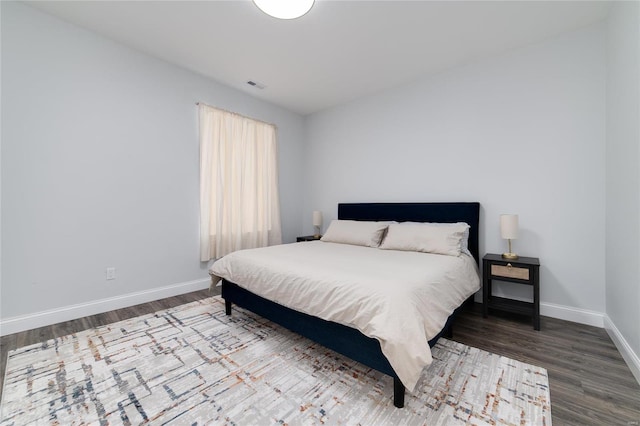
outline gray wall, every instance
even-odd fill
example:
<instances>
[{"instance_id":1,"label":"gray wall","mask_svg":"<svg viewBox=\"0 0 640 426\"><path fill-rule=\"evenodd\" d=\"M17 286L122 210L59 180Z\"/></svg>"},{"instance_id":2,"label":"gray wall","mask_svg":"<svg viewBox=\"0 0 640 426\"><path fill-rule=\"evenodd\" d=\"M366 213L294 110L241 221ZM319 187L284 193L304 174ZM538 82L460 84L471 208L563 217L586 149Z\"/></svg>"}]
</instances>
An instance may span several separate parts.
<instances>
[{"instance_id":1,"label":"gray wall","mask_svg":"<svg viewBox=\"0 0 640 426\"><path fill-rule=\"evenodd\" d=\"M607 191L606 210L606 310L609 317L636 355L636 368L640 368L640 283L640 2L615 2L610 13L608 24L607 89L607 164L606 187ZM635 376L640 380L640 369L638 369Z\"/></svg>"},{"instance_id":2,"label":"gray wall","mask_svg":"<svg viewBox=\"0 0 640 426\"><path fill-rule=\"evenodd\" d=\"M304 118L172 65L140 53L18 3L2 2L2 247L2 319L137 293L152 292L158 288L196 282L201 288L207 286L207 264L199 263L199 151L196 101L200 101L278 125L281 206L284 241L292 242L301 229L302 163ZM117 280L105 281L106 266L117 267Z\"/></svg>"},{"instance_id":3,"label":"gray wall","mask_svg":"<svg viewBox=\"0 0 640 426\"><path fill-rule=\"evenodd\" d=\"M314 209L324 210L325 224L336 215L336 203L348 201L479 201L481 205L481 252L502 253L507 248L499 233L499 214L516 212L520 217L521 237L514 242L514 251L522 255L539 257L541 261L541 296L546 314L563 315L556 306L571 307L564 314L581 315L580 309L601 314L605 309L604 271L605 211L605 27L600 24L503 55L456 69L310 116L307 120L306 194L303 214L306 219ZM524 299L532 297L524 286L506 285L497 290Z\"/></svg>"}]
</instances>

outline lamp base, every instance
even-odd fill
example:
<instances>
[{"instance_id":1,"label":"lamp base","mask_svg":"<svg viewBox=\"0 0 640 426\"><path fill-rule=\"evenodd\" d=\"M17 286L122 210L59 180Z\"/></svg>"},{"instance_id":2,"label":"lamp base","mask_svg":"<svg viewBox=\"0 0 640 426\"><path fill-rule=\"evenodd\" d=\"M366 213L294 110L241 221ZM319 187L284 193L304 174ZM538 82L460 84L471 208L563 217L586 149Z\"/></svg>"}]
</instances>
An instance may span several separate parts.
<instances>
[{"instance_id":1,"label":"lamp base","mask_svg":"<svg viewBox=\"0 0 640 426\"><path fill-rule=\"evenodd\" d=\"M504 253L502 254L502 258L508 259L512 260L520 258L519 257L517 254L508 252L510 253Z\"/></svg>"}]
</instances>

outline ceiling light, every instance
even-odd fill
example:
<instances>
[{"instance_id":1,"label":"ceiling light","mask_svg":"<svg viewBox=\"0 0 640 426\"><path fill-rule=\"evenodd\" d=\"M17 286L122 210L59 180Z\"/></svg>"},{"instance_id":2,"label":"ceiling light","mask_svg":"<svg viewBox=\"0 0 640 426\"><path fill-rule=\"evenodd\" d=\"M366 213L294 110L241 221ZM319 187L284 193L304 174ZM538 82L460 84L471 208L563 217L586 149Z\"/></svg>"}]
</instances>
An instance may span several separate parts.
<instances>
[{"instance_id":1,"label":"ceiling light","mask_svg":"<svg viewBox=\"0 0 640 426\"><path fill-rule=\"evenodd\" d=\"M315 0L253 0L254 4L265 13L273 17L280 19L293 19L298 18L306 14L312 7Z\"/></svg>"}]
</instances>

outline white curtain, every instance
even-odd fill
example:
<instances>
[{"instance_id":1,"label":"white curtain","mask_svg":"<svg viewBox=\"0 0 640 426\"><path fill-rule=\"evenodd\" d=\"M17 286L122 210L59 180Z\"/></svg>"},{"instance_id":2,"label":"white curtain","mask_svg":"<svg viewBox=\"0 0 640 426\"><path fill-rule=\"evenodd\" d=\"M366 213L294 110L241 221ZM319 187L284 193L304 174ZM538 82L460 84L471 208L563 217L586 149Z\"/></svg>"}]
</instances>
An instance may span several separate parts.
<instances>
[{"instance_id":1,"label":"white curtain","mask_svg":"<svg viewBox=\"0 0 640 426\"><path fill-rule=\"evenodd\" d=\"M276 133L275 126L205 105L199 104L200 157L200 190L201 206L200 219L201 261L219 258L238 249L262 247L281 243L281 230L278 189Z\"/></svg>"}]
</instances>

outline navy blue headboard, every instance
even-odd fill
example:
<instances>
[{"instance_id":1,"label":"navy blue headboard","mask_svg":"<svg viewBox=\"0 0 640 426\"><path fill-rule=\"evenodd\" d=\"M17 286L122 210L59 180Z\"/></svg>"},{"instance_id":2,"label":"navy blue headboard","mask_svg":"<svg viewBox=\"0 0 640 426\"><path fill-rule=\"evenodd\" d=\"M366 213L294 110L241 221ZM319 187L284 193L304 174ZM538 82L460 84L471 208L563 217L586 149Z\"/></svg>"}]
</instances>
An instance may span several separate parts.
<instances>
[{"instance_id":1,"label":"navy blue headboard","mask_svg":"<svg viewBox=\"0 0 640 426\"><path fill-rule=\"evenodd\" d=\"M441 203L342 203L338 205L338 219L345 220L395 221L432 222L448 223L459 222L465 222L470 225L469 242L469 250L479 264L479 216L480 204L476 202L443 202Z\"/></svg>"}]
</instances>

